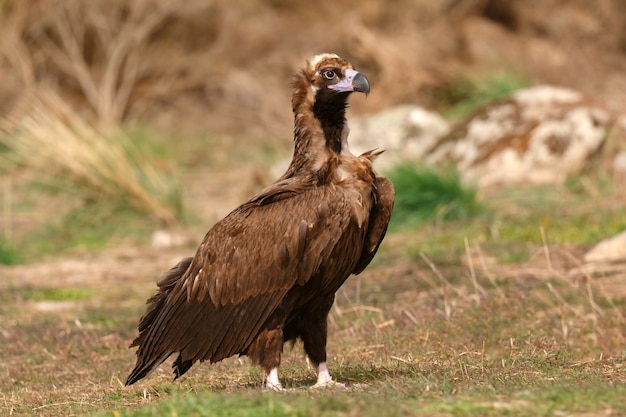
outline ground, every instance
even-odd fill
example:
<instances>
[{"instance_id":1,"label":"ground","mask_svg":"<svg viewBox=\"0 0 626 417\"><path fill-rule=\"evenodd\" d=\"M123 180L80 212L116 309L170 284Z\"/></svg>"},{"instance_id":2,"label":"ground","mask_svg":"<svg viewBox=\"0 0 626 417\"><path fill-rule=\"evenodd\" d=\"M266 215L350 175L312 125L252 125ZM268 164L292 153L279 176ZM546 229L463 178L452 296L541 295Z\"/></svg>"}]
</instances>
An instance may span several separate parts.
<instances>
[{"instance_id":1,"label":"ground","mask_svg":"<svg viewBox=\"0 0 626 417\"><path fill-rule=\"evenodd\" d=\"M240 406L260 413L272 404L285 415L377 415L391 407L396 415L502 415L550 415L561 412L570 415L621 415L626 412L622 399L626 392L624 362L626 286L625 264L585 265L580 259L586 245L556 244L569 229L562 229L548 211L539 214L548 231L545 242L536 228L531 239L511 237L524 205L509 205L511 218L503 216L498 224L486 224L481 220L466 224L431 225L390 233L373 265L358 277L352 277L340 291L330 317L329 363L332 374L349 388L312 391L303 388L314 383L315 374L306 361L300 345L286 348L281 376L285 386L294 390L282 396L263 392L264 375L245 358L232 358L217 364L198 364L178 382L173 383L168 361L150 377L129 388L122 385L134 362L134 352L128 348L147 297L155 290L155 277L195 249L191 246L167 250L119 248L26 265L0 267L0 327L3 358L0 362L0 403L13 415L83 415L107 410L114 415L132 412L136 407L162 404L146 415L169 415L187 409L200 414L219 406L235 415ZM561 217L576 218L589 207L558 209ZM607 206L602 207L604 218L620 221ZM490 237L501 232L500 240Z\"/></svg>"}]
</instances>

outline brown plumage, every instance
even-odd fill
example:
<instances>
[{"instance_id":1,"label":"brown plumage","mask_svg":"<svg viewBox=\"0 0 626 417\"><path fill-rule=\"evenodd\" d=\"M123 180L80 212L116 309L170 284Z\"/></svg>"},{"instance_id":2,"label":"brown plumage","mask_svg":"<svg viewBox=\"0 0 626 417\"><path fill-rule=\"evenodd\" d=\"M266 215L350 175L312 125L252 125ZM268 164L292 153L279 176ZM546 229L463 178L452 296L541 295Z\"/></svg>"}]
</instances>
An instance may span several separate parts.
<instances>
[{"instance_id":1,"label":"brown plumage","mask_svg":"<svg viewBox=\"0 0 626 417\"><path fill-rule=\"evenodd\" d=\"M193 258L184 259L161 278L156 294L148 300L148 307L138 326L139 334L130 347L138 345L136 365L125 384L132 384L144 377L173 353L179 352L173 366L175 378L183 374L197 361L216 362L233 355L247 355L266 370L268 388L281 389L277 371L285 342L301 339L307 354L318 369L318 386L333 383L326 366L327 318L337 290L351 274L358 274L369 264L384 237L391 214L395 192L390 181L375 174L371 162L382 152L373 150L357 157L350 153L347 144L348 129L345 117L348 96L354 91L369 93L369 81L343 59L333 54L322 54L313 57L295 78L292 105L295 118L293 159L285 174L274 183L230 213L208 232Z\"/></svg>"}]
</instances>

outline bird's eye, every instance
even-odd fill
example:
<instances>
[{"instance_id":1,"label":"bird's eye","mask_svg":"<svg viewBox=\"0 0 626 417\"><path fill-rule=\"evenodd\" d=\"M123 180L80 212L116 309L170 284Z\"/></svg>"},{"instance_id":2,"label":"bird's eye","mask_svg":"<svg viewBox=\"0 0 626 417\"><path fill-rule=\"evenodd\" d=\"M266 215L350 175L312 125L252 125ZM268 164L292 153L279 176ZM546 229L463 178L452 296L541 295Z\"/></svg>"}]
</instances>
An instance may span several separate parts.
<instances>
[{"instance_id":1,"label":"bird's eye","mask_svg":"<svg viewBox=\"0 0 626 417\"><path fill-rule=\"evenodd\" d=\"M329 69L322 71L322 76L327 80L331 80L335 78L336 74L334 70L330 69Z\"/></svg>"}]
</instances>

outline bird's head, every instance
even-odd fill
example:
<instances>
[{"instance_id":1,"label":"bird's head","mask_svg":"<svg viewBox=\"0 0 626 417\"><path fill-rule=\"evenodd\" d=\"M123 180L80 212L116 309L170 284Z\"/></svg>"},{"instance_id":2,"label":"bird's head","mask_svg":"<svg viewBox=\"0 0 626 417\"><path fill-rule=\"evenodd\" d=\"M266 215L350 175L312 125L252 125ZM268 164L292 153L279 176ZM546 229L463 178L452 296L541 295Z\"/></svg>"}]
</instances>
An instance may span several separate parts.
<instances>
[{"instance_id":1,"label":"bird's head","mask_svg":"<svg viewBox=\"0 0 626 417\"><path fill-rule=\"evenodd\" d=\"M345 116L348 98L352 92L361 92L367 95L370 90L369 82L366 76L356 71L348 61L334 54L324 53L315 56L308 60L306 66L296 74L294 81L294 92L292 98L292 108L295 116L294 137L296 144L295 153L317 162L323 161L327 158L329 149L333 154L339 154L341 150L347 147L347 138L348 130ZM304 159L295 158L296 164L301 163ZM309 157L316 152L317 148L317 157Z\"/></svg>"},{"instance_id":2,"label":"bird's head","mask_svg":"<svg viewBox=\"0 0 626 417\"><path fill-rule=\"evenodd\" d=\"M315 105L325 107L329 106L333 111L339 108L345 108L348 96L353 92L369 93L370 87L368 79L362 74L356 71L348 61L334 54L324 53L315 56L308 60L306 66L296 76L294 83L294 93L292 101L293 110L297 113L307 107Z\"/></svg>"},{"instance_id":3,"label":"bird's head","mask_svg":"<svg viewBox=\"0 0 626 417\"><path fill-rule=\"evenodd\" d=\"M305 68L297 74L294 83L294 94L292 100L292 107L295 114L301 116L311 110L314 116L322 126L327 137L332 136L343 129L348 96L353 92L361 92L367 95L370 90L369 82L366 76L356 71L349 62L335 54L326 53L315 56L308 60ZM304 123L302 119L299 123Z\"/></svg>"},{"instance_id":4,"label":"bird's head","mask_svg":"<svg viewBox=\"0 0 626 417\"><path fill-rule=\"evenodd\" d=\"M313 89L318 94L332 94L358 92L369 94L370 88L369 82L366 76L356 71L348 61L334 54L324 53L315 56L309 60L305 71Z\"/></svg>"}]
</instances>

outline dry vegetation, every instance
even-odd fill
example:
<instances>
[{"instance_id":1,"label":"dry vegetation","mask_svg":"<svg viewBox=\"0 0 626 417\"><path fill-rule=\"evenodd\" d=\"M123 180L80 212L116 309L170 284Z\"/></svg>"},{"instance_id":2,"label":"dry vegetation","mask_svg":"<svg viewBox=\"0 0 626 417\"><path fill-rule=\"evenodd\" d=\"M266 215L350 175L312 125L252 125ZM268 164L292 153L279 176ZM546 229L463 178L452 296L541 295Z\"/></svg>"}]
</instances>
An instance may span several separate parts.
<instances>
[{"instance_id":1,"label":"dry vegetation","mask_svg":"<svg viewBox=\"0 0 626 417\"><path fill-rule=\"evenodd\" d=\"M613 110L620 110L626 102L623 75L626 64L624 30L626 7L622 1L553 0L399 1L392 8L384 1L360 2L349 0L312 4L277 0L237 2L193 0L182 3L173 0L103 1L43 0L7 1L0 3L0 23L4 30L0 45L0 67L5 77L0 85L0 114L10 113L27 90L54 89L83 116L91 116L105 122L137 122L188 132L226 131L247 137L276 136L287 140L290 136L289 85L294 68L314 53L331 50L347 57L369 76L374 88L367 102L353 104L357 112L371 111L403 103L423 103L435 108L444 105L455 78L488 71L505 70L524 75L538 83L549 82L576 88L602 101Z\"/></svg>"},{"instance_id":2,"label":"dry vegetation","mask_svg":"<svg viewBox=\"0 0 626 417\"><path fill-rule=\"evenodd\" d=\"M37 175L49 185L64 190L69 194L80 194L84 200L104 204L108 201L121 200L142 213L154 216L165 225L172 225L180 219L180 197L174 180L169 176L157 170L155 161L149 159L133 141L122 131L113 127L103 130L82 119L59 97L50 93L39 92L38 97L32 97L25 103L27 115L16 119L6 118L0 126L0 132L10 139L6 141L7 155L3 160L12 162L15 166Z\"/></svg>"},{"instance_id":3,"label":"dry vegetation","mask_svg":"<svg viewBox=\"0 0 626 417\"><path fill-rule=\"evenodd\" d=\"M134 387L123 387L122 382L135 360L127 346L135 332L136 320L143 310L142 301L153 289L155 276L187 252L110 252L44 264L4 269L1 285L0 329L3 358L0 362L0 402L11 415L83 415L105 410L121 412L143 405L164 404L160 416L190 407L191 400L196 413L208 413L213 400L234 413L238 409L229 396L261 413L258 402L275 401L278 406L289 404L285 415L325 415L323 409L338 415L378 415L386 410L392 415L480 415L487 414L550 415L554 412L622 415L625 378L624 363L626 289L623 265L583 265L575 248L540 243L540 238L528 246L528 261L517 263L496 261L514 246L501 241L499 249L489 249L480 234L434 247L423 244L426 239L457 235L458 225L424 226L421 231L392 234L374 266L361 276L352 278L340 292L330 318L330 367L338 379L351 385L347 390L310 392L302 388L314 382L314 372L307 366L300 346L286 350L283 372L284 384L296 390L285 395L261 394L264 379L260 370L237 357L214 365L200 364L179 382L172 383L168 364Z\"/></svg>"},{"instance_id":4,"label":"dry vegetation","mask_svg":"<svg viewBox=\"0 0 626 417\"><path fill-rule=\"evenodd\" d=\"M442 110L454 103L456 79L498 70L523 75L536 83L550 82L577 88L617 113L626 105L626 3L620 0L399 1L391 8L388 2L347 0L321 3L274 0L245 2L145 0L0 0L0 153L2 182L2 230L5 240L28 244L30 264L0 268L0 408L9 415L81 415L109 411L113 416L146 405L162 404L161 416L193 406L189 414L205 415L216 404L237 416L237 402L265 416L270 403L284 415L625 415L626 277L624 264L585 265L581 254L599 238L624 229L624 194L587 177L581 190L497 190L482 197L496 214L465 222L428 224L390 234L372 267L342 288L331 316L331 370L341 381L353 384L349 389L312 392L300 388L283 396L261 392L262 374L245 359L195 367L180 383L171 383L167 365L132 389L121 385L135 358L127 347L157 276L195 247L165 251L147 248L145 235L100 252L78 251L40 262L40 239L32 231L66 214L69 204L66 194L51 195L30 189L35 172L69 177L68 188L83 187L82 200L121 198L153 214L159 220L150 227L181 220L162 176L168 172L166 159L144 161L124 132L132 125L147 125L156 132L184 132L165 148L184 166L184 201L202 218L186 225L198 239L213 221L269 179L264 168L269 160L289 154L291 123L289 101L291 73L311 54L329 49L350 58L373 82L370 98L353 102L353 113L364 113L403 103L419 103ZM285 354L284 381L292 389L311 384L314 377L297 346ZM47 245L64 246L65 233L47 235ZM6 149L22 150L19 159Z\"/></svg>"}]
</instances>

